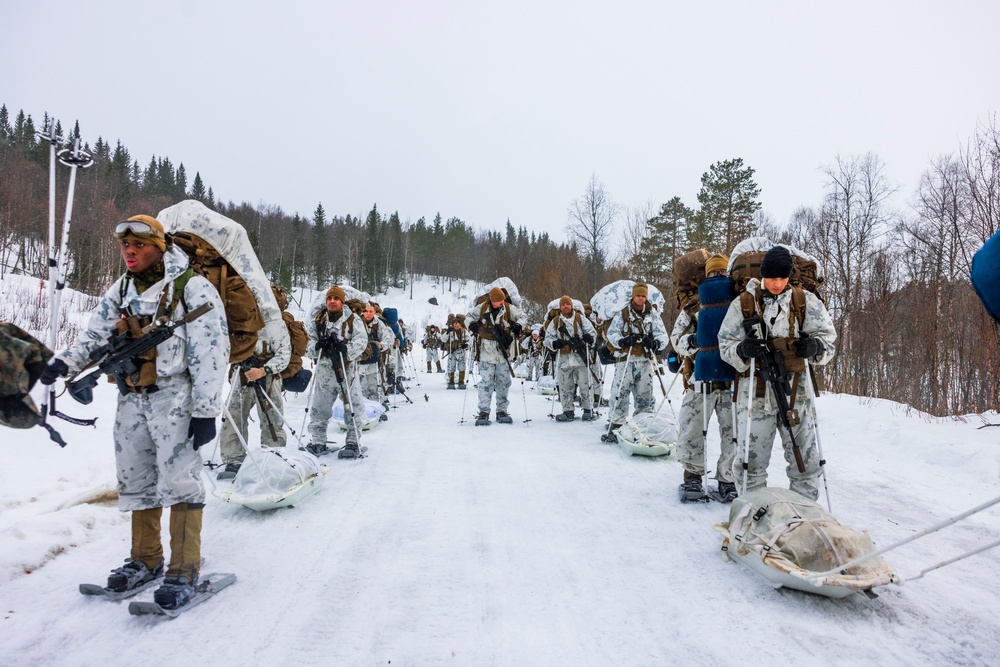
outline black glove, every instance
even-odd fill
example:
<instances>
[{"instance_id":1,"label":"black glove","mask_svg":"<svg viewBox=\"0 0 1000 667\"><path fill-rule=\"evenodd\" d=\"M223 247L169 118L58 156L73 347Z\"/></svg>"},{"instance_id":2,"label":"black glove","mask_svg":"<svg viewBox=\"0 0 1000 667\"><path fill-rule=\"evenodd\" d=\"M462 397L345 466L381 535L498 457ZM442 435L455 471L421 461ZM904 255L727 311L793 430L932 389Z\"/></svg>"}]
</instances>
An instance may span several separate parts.
<instances>
[{"instance_id":1,"label":"black glove","mask_svg":"<svg viewBox=\"0 0 1000 667\"><path fill-rule=\"evenodd\" d=\"M698 348L697 339L697 334L690 334L687 338L687 344L689 348Z\"/></svg>"},{"instance_id":2,"label":"black glove","mask_svg":"<svg viewBox=\"0 0 1000 667\"><path fill-rule=\"evenodd\" d=\"M215 437L216 433L215 419L206 417L192 417L189 424L188 437L193 439L193 448L196 452L202 445L212 441Z\"/></svg>"},{"instance_id":3,"label":"black glove","mask_svg":"<svg viewBox=\"0 0 1000 667\"><path fill-rule=\"evenodd\" d=\"M460 347L460 349L468 349L468 343L462 343Z\"/></svg>"},{"instance_id":4,"label":"black glove","mask_svg":"<svg viewBox=\"0 0 1000 667\"><path fill-rule=\"evenodd\" d=\"M520 336L523 330L523 328L519 323L515 322L510 322L510 329L514 336Z\"/></svg>"},{"instance_id":5,"label":"black glove","mask_svg":"<svg viewBox=\"0 0 1000 667\"><path fill-rule=\"evenodd\" d=\"M509 334L505 334L501 333L500 342L503 348L509 348L513 342L513 337Z\"/></svg>"},{"instance_id":6,"label":"black glove","mask_svg":"<svg viewBox=\"0 0 1000 667\"><path fill-rule=\"evenodd\" d=\"M67 377L69 370L67 365L62 359L54 359L46 366L39 377L39 382L43 385L47 386L52 384L60 377Z\"/></svg>"},{"instance_id":7,"label":"black glove","mask_svg":"<svg viewBox=\"0 0 1000 667\"><path fill-rule=\"evenodd\" d=\"M568 346L570 344L568 340L562 339L561 338L553 341L552 345L555 350L560 350L564 347Z\"/></svg>"},{"instance_id":8,"label":"black glove","mask_svg":"<svg viewBox=\"0 0 1000 667\"><path fill-rule=\"evenodd\" d=\"M820 353L822 346L819 340L809 337L806 335L795 342L795 352L798 357L809 359Z\"/></svg>"},{"instance_id":9,"label":"black glove","mask_svg":"<svg viewBox=\"0 0 1000 667\"><path fill-rule=\"evenodd\" d=\"M737 347L737 353L742 359L747 360L764 355L768 350L766 341L752 338L749 338L742 341Z\"/></svg>"},{"instance_id":10,"label":"black glove","mask_svg":"<svg viewBox=\"0 0 1000 667\"><path fill-rule=\"evenodd\" d=\"M481 324L477 321L473 321L468 325L468 329L472 334L477 335Z\"/></svg>"},{"instance_id":11,"label":"black glove","mask_svg":"<svg viewBox=\"0 0 1000 667\"><path fill-rule=\"evenodd\" d=\"M660 347L660 342L656 338L648 334L644 337L643 344L645 347L653 352L659 351Z\"/></svg>"},{"instance_id":12,"label":"black glove","mask_svg":"<svg viewBox=\"0 0 1000 667\"><path fill-rule=\"evenodd\" d=\"M593 336L592 335L588 333L584 333L582 336L582 340L588 345L593 345L595 340Z\"/></svg>"},{"instance_id":13,"label":"black glove","mask_svg":"<svg viewBox=\"0 0 1000 667\"><path fill-rule=\"evenodd\" d=\"M620 347L624 349L625 348L630 348L637 344L638 340L638 336L634 334L630 334L623 337L620 342Z\"/></svg>"}]
</instances>

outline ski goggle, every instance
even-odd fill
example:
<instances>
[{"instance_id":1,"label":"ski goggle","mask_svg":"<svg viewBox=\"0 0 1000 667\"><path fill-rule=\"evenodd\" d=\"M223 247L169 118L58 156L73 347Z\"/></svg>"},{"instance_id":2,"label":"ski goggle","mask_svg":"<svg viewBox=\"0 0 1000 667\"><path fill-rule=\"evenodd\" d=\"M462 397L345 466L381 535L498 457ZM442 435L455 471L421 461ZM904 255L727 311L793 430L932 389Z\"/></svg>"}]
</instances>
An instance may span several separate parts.
<instances>
[{"instance_id":1,"label":"ski goggle","mask_svg":"<svg viewBox=\"0 0 1000 667\"><path fill-rule=\"evenodd\" d=\"M145 222L137 221L125 221L118 224L115 228L114 232L117 237L120 238L129 233L138 237L146 237L157 238L161 237L160 232Z\"/></svg>"}]
</instances>

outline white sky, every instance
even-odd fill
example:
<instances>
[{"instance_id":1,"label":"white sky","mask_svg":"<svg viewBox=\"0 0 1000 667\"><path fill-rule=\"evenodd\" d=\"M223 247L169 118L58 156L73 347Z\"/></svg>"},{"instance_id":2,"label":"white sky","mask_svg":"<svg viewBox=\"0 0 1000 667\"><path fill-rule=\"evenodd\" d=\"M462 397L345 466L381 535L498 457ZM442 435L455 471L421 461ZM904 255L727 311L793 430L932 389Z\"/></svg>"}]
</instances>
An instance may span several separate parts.
<instances>
[{"instance_id":1,"label":"white sky","mask_svg":"<svg viewBox=\"0 0 1000 667\"><path fill-rule=\"evenodd\" d=\"M77 118L87 141L121 139L143 167L153 154L184 163L191 181L197 170L224 200L265 202L309 216L321 201L329 214L365 214L373 204L408 219L457 216L478 228L499 228L507 221L563 239L568 207L595 173L615 200L627 207L663 203L675 195L694 207L702 173L714 162L739 157L755 169L764 208L783 224L798 206L819 204L824 180L819 167L842 155L876 152L900 190L897 205L907 202L929 158L958 149L998 107L1000 3L989 0L961 2L711 2L479 1L262 2L257 0L131 2L110 0L7 0L0 23L0 102L40 119L45 110L70 126Z\"/></svg>"}]
</instances>

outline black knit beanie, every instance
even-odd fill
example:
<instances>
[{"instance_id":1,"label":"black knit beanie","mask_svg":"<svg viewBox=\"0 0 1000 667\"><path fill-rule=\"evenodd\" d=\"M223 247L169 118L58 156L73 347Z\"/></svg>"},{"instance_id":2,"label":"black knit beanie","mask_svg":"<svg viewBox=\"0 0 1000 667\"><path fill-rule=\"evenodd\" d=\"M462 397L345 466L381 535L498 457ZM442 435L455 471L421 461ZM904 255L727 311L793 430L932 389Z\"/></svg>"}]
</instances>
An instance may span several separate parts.
<instances>
[{"instance_id":1,"label":"black knit beanie","mask_svg":"<svg viewBox=\"0 0 1000 667\"><path fill-rule=\"evenodd\" d=\"M760 269L762 278L790 278L792 272L793 264L792 258L788 249L782 246L773 246L765 255L762 261Z\"/></svg>"}]
</instances>

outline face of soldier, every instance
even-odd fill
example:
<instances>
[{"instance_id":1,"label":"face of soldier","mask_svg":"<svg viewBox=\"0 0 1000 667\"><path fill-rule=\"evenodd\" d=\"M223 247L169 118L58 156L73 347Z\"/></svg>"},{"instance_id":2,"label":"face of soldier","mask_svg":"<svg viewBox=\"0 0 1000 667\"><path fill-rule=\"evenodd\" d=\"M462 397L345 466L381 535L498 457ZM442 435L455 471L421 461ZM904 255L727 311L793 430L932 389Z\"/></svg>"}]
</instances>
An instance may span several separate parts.
<instances>
[{"instance_id":1,"label":"face of soldier","mask_svg":"<svg viewBox=\"0 0 1000 667\"><path fill-rule=\"evenodd\" d=\"M773 295L777 295L783 292L789 281L789 278L763 278L762 282L765 288Z\"/></svg>"},{"instance_id":2,"label":"face of soldier","mask_svg":"<svg viewBox=\"0 0 1000 667\"><path fill-rule=\"evenodd\" d=\"M455 321L452 326L455 331L459 331L461 328L461 322L457 321Z\"/></svg>"},{"instance_id":3,"label":"face of soldier","mask_svg":"<svg viewBox=\"0 0 1000 667\"><path fill-rule=\"evenodd\" d=\"M493 309L498 309L502 307L504 302L503 300L499 301L491 301L491 305Z\"/></svg>"},{"instance_id":4,"label":"face of soldier","mask_svg":"<svg viewBox=\"0 0 1000 667\"><path fill-rule=\"evenodd\" d=\"M726 271L720 270L716 270L718 271L712 271L707 274L707 278L711 278L719 276L723 276L724 278L727 274Z\"/></svg>"},{"instance_id":5,"label":"face of soldier","mask_svg":"<svg viewBox=\"0 0 1000 667\"><path fill-rule=\"evenodd\" d=\"M635 295L632 300L634 305L638 308L643 308L646 302L647 296Z\"/></svg>"},{"instance_id":6,"label":"face of soldier","mask_svg":"<svg viewBox=\"0 0 1000 667\"><path fill-rule=\"evenodd\" d=\"M560 311L563 317L568 317L572 315L573 309L572 304L564 304L560 306Z\"/></svg>"},{"instance_id":7,"label":"face of soldier","mask_svg":"<svg viewBox=\"0 0 1000 667\"><path fill-rule=\"evenodd\" d=\"M120 250L128 271L132 273L139 273L153 266L162 258L163 253L156 245L128 237L120 240Z\"/></svg>"},{"instance_id":8,"label":"face of soldier","mask_svg":"<svg viewBox=\"0 0 1000 667\"><path fill-rule=\"evenodd\" d=\"M373 306L369 306L364 309L363 314L363 318L366 323L370 323L374 318L375 314L375 310Z\"/></svg>"},{"instance_id":9,"label":"face of soldier","mask_svg":"<svg viewBox=\"0 0 1000 667\"><path fill-rule=\"evenodd\" d=\"M343 303L337 296L331 296L326 299L326 305L329 312L334 313L340 313L343 307Z\"/></svg>"}]
</instances>

